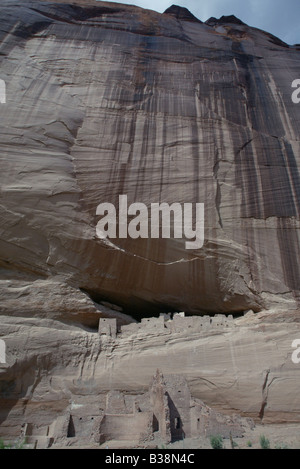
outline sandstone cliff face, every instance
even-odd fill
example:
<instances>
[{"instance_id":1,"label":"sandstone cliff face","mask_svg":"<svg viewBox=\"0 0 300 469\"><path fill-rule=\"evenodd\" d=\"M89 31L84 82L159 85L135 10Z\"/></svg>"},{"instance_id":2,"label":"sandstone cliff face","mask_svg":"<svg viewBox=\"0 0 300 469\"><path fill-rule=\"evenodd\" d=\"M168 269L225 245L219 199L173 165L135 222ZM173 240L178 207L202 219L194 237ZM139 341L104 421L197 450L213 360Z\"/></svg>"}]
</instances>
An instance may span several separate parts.
<instances>
[{"instance_id":1,"label":"sandstone cliff face","mask_svg":"<svg viewBox=\"0 0 300 469\"><path fill-rule=\"evenodd\" d=\"M163 14L117 4L77 2L73 5L28 1L23 2L5 1L1 11L1 78L7 83L7 103L1 107L1 208L0 259L4 269L29 273L37 279L59 277L60 281L89 292L95 300L105 298L132 311L163 308L193 312L209 311L213 312L240 311L251 308L257 311L284 301L293 306L299 294L299 107L291 101L291 82L298 77L300 54L296 47L290 47L268 34L245 25L234 18L211 19L205 25L186 11L173 7ZM205 241L202 249L189 251L181 239L118 239L109 245L96 237L96 206L104 201L117 204L120 193L128 195L128 203L205 203Z\"/></svg>"},{"instance_id":2,"label":"sandstone cliff face","mask_svg":"<svg viewBox=\"0 0 300 469\"><path fill-rule=\"evenodd\" d=\"M0 366L1 422L4 434L16 435L21 422L50 422L76 405L98 405L102 394L112 389L133 392L145 390L156 369L185 376L194 396L221 410L237 411L264 421L299 421L299 366L291 362L291 341L300 337L299 318L299 242L300 160L299 127L300 105L292 102L292 81L300 77L300 51L269 34L247 26L232 16L201 22L186 10L171 6L164 15L125 5L78 0L67 5L63 2L7 1L2 2L0 26L0 78L6 82L6 104L0 104L0 188L0 304L1 324L0 335L7 343L7 363ZM205 203L205 241L201 250L185 250L185 239L116 239L112 244L96 237L96 207L103 202L117 203L120 194L127 194L129 203ZM240 319L228 330L216 333L146 334L101 341L95 329L101 316L118 318L119 326L159 311L184 311L194 314L222 312L238 313L251 308L260 314ZM121 306L124 310L105 304L104 300Z\"/></svg>"},{"instance_id":3,"label":"sandstone cliff face","mask_svg":"<svg viewBox=\"0 0 300 469\"><path fill-rule=\"evenodd\" d=\"M25 423L33 425L38 429L36 435L45 435L46 427L56 425L61 418L65 419L79 410L82 415L96 416L105 409L105 397L109 391L123 391L128 397L147 392L153 375L159 367L166 376L176 374L187 380L193 398L200 399L215 410L227 415L238 414L253 418L257 424L300 422L299 381L299 365L292 361L292 341L300 337L299 314L289 315L289 321L274 313L252 313L234 321L227 327L216 327L202 331L159 329L132 330L131 334L119 334L114 338L59 321L47 319L16 318L8 316L1 317L1 334L7 345L7 364L0 365L0 436L5 437L17 437ZM86 437L90 434L84 424L79 431ZM55 437L67 437L66 433L54 432ZM115 407L110 413L119 413Z\"/></svg>"}]
</instances>

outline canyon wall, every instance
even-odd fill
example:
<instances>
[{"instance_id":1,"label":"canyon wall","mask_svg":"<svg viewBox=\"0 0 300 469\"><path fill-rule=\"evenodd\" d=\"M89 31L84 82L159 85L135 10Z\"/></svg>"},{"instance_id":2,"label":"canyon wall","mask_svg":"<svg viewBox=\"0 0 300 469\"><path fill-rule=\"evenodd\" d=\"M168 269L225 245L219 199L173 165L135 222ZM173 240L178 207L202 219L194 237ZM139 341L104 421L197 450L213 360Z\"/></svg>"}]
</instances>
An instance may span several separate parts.
<instances>
[{"instance_id":1,"label":"canyon wall","mask_svg":"<svg viewBox=\"0 0 300 469\"><path fill-rule=\"evenodd\" d=\"M141 309L152 313L162 309L195 313L239 312L251 308L257 311L284 303L296 308L299 297L299 105L292 102L292 81L298 77L300 54L299 47L287 45L268 33L249 27L234 17L211 19L205 24L193 17L187 10L173 7L163 14L118 4L77 2L73 4L26 1L22 2L4 1L1 12L1 78L6 84L6 104L1 104L1 200L0 257L4 281L8 275L28 282L34 290L34 280L53 279L89 293L93 300L106 299L139 316ZM96 236L97 205L107 202L117 205L121 194L127 195L128 203L203 203L205 207L204 246L200 249L186 250L185 239L144 238L103 240ZM2 299L3 308L10 295Z\"/></svg>"},{"instance_id":2,"label":"canyon wall","mask_svg":"<svg viewBox=\"0 0 300 469\"><path fill-rule=\"evenodd\" d=\"M292 82L300 77L300 46L287 44L268 33L246 25L234 17L211 18L204 23L183 8L172 6L163 14L127 5L88 1L25 1L4 0L1 4L0 35L0 78L5 84L5 97L0 104L0 339L6 343L6 363L0 363L1 435L18 436L22 424L47 425L79 406L99 409L105 393L114 390L132 394L146 390L158 367L164 375L179 374L187 380L192 396L225 413L237 412L263 422L300 421L299 366L291 360L292 340L300 338L299 322L300 274L299 260L300 248L299 212L300 190L300 104L292 102ZM204 204L204 245L199 249L186 249L185 238L133 238L100 239L96 231L98 205L106 202L118 207L119 195L127 195L128 204ZM190 327L148 331L145 318L165 312L185 311ZM232 314L227 329L196 328L195 315ZM97 332L100 318L118 319L112 337Z\"/></svg>"}]
</instances>

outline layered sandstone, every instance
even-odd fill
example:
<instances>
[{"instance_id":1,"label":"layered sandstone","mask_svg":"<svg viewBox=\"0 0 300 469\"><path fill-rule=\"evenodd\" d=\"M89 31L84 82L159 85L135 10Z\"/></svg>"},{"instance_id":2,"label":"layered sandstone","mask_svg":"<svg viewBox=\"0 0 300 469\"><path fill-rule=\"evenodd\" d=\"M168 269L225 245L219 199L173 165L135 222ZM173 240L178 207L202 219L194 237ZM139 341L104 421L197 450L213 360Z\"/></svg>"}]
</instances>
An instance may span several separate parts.
<instances>
[{"instance_id":1,"label":"layered sandstone","mask_svg":"<svg viewBox=\"0 0 300 469\"><path fill-rule=\"evenodd\" d=\"M187 380L193 397L222 412L242 414L264 422L300 421L299 366L291 361L292 341L300 337L299 316L299 232L300 169L299 126L300 104L293 104L291 83L299 77L300 47L290 46L266 32L245 25L235 17L210 18L205 24L185 9L173 6L162 14L127 5L78 0L71 3L4 0L1 7L0 32L0 79L6 82L6 103L0 103L0 167L0 338L6 342L7 364L0 364L1 435L19 436L22 424L47 427L61 424L74 408L97 414L107 392L144 393L158 367L164 375L179 374ZM203 248L192 251L185 249L185 239L129 239L100 240L96 235L96 207L105 201L116 205L120 194L128 195L128 203L205 203L205 238ZM221 329L199 325L199 315L221 313L235 316L248 309L255 311L238 319L220 320ZM145 316L172 311L184 311L189 315L181 325L158 318L149 320L154 328L146 326ZM100 318L117 319L116 329L97 329Z\"/></svg>"},{"instance_id":2,"label":"layered sandstone","mask_svg":"<svg viewBox=\"0 0 300 469\"><path fill-rule=\"evenodd\" d=\"M186 310L193 313L241 311L251 308L257 311L284 301L293 308L297 305L299 290L299 108L291 99L291 82L298 76L300 52L268 34L243 24L234 17L210 19L206 25L184 10L173 7L163 14L118 4L78 2L72 4L28 1L20 2L4 1L1 13L1 78L7 83L7 104L1 106L1 212L0 259L3 268L32 275L37 279L50 279L59 276L60 281L89 292L94 300L106 299L140 315L141 308L154 312L160 309ZM183 239L116 239L111 245L96 237L96 207L103 202L117 203L120 194L127 194L129 203L205 203L205 241L202 249L187 251Z\"/></svg>"},{"instance_id":3,"label":"layered sandstone","mask_svg":"<svg viewBox=\"0 0 300 469\"><path fill-rule=\"evenodd\" d=\"M53 437L65 437L64 445L73 443L67 437L67 429L61 424L73 416L77 434L72 436L89 438L91 432L101 428L99 418L105 413L116 415L122 413L119 404L112 404L107 407L107 396L109 392L125 393L129 408L134 412L133 402L137 395L143 395L148 392L152 377L159 367L167 381L171 375L177 375L187 382L193 399L199 399L215 411L230 416L236 414L252 418L256 424L299 422L300 416L299 385L299 364L292 362L292 341L300 337L299 314L289 315L288 321L284 315L273 312L256 313L251 312L238 319L213 317L210 326L204 318L203 325L198 317L155 318L142 329L138 323L129 330L127 325L122 326L117 334L110 334L100 321L99 331L85 330L78 325L71 326L60 321L48 319L1 317L1 333L7 345L7 363L0 365L1 407L0 418L0 435L9 438L18 437L25 424L35 427L35 435L42 436L50 426ZM143 404L142 411L156 410ZM182 405L189 408L189 400L184 399ZM180 387L183 398L186 385ZM199 426L205 421L200 415ZM189 327L192 320L195 325L194 329ZM184 412L180 411L180 418L184 419ZM80 423L80 417L85 416L84 422ZM186 422L184 432L189 427Z\"/></svg>"}]
</instances>

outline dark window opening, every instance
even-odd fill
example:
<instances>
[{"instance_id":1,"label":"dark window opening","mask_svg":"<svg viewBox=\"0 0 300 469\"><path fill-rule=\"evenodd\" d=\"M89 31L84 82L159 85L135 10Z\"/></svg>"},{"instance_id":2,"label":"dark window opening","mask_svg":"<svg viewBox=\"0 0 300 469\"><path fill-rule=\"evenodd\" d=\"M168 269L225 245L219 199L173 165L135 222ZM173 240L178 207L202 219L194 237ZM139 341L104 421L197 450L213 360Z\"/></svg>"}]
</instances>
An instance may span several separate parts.
<instances>
[{"instance_id":1,"label":"dark window opening","mask_svg":"<svg viewBox=\"0 0 300 469\"><path fill-rule=\"evenodd\" d=\"M75 437L76 431L75 433L75 428L72 416L70 416L68 428L67 437L70 438Z\"/></svg>"},{"instance_id":2,"label":"dark window opening","mask_svg":"<svg viewBox=\"0 0 300 469\"><path fill-rule=\"evenodd\" d=\"M158 432L159 430L159 424L158 420L154 414L153 417L153 432Z\"/></svg>"}]
</instances>

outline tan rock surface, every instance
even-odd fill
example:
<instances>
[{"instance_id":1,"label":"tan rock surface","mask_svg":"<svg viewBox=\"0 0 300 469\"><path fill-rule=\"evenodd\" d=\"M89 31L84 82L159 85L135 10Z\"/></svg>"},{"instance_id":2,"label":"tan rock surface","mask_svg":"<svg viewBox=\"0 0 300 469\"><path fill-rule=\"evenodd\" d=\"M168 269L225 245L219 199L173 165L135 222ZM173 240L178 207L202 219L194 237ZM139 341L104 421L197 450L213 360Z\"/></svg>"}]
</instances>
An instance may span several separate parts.
<instances>
[{"instance_id":1,"label":"tan rock surface","mask_svg":"<svg viewBox=\"0 0 300 469\"><path fill-rule=\"evenodd\" d=\"M283 299L296 307L299 290L299 107L291 101L291 80L298 77L300 51L295 47L288 47L268 34L242 24L221 22L222 26L175 18L178 13L161 14L127 6L95 2L90 7L25 1L20 5L13 1L5 1L2 8L1 78L7 82L7 105L1 105L1 203L0 261L4 267L34 273L38 278L58 276L73 287L88 290L96 299L105 298L130 310L144 307L154 312L160 307L193 312L258 310L275 305ZM120 194L128 194L128 202L205 203L205 242L202 250L186 251L183 240L130 239L115 240L114 247L96 238L96 206L103 202L116 203Z\"/></svg>"},{"instance_id":2,"label":"tan rock surface","mask_svg":"<svg viewBox=\"0 0 300 469\"><path fill-rule=\"evenodd\" d=\"M0 435L18 435L23 422L51 424L75 406L99 407L107 391L143 392L157 367L167 374L182 374L188 381L192 395L219 411L242 414L266 422L300 422L299 366L291 361L293 339L300 339L299 312L299 199L299 127L300 105L293 104L291 82L299 76L300 51L267 33L244 25L232 18L202 23L175 9L163 15L129 6L79 0L74 3L4 0L1 7L0 34L0 77L7 85L6 104L0 104L0 269L0 338L7 343L7 364L0 364ZM186 251L183 240L122 239L110 244L96 238L96 208L100 202L116 203L120 194L127 194L129 202L205 203L205 242L202 250ZM237 313L250 309L257 312L241 317L224 330L146 332L133 324L133 335L102 338L96 330L99 317L117 317L119 326L160 311L185 311L189 313Z\"/></svg>"},{"instance_id":3,"label":"tan rock surface","mask_svg":"<svg viewBox=\"0 0 300 469\"><path fill-rule=\"evenodd\" d=\"M202 332L173 332L169 329L133 332L131 336L117 335L116 339L57 321L46 319L2 317L1 333L7 344L7 365L0 365L1 405L1 434L17 436L23 422L47 425L53 424L59 416L67 415L75 406L98 409L105 404L105 394L112 390L135 394L147 391L150 381L158 366L166 376L176 374L186 378L193 397L200 399L213 408L226 414L239 414L253 418L257 422L269 423L298 422L300 418L299 381L300 365L292 363L292 341L300 336L300 313L294 314L292 322L285 322L285 316L274 313L278 322L271 321L273 314L269 312L232 321L228 327L219 326Z\"/></svg>"}]
</instances>

